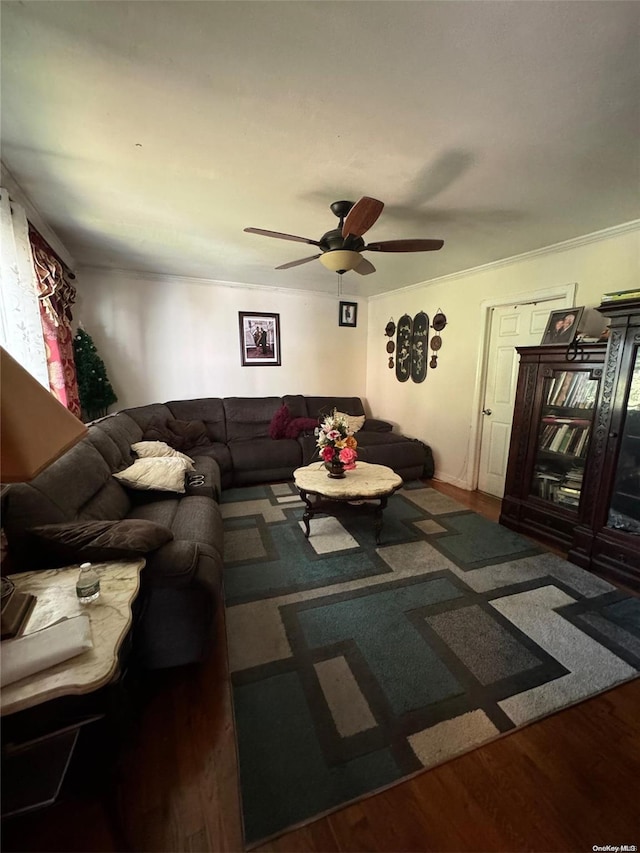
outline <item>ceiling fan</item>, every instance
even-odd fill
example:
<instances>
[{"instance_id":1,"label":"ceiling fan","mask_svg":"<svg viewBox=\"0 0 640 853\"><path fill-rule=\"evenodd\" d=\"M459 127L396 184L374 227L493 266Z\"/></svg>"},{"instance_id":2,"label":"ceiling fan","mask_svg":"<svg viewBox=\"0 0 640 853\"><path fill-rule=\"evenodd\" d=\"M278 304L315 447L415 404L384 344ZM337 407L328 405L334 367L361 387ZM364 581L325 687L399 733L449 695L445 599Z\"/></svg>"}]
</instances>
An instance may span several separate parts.
<instances>
[{"instance_id":1,"label":"ceiling fan","mask_svg":"<svg viewBox=\"0 0 640 853\"><path fill-rule=\"evenodd\" d=\"M330 208L339 220L338 227L327 232L318 240L273 231L250 227L244 229L245 232L281 239L305 243L318 247L320 253L281 265L275 269L287 269L319 259L326 268L339 274L352 270L362 275L367 275L376 271L372 263L361 255L362 251L385 252L408 252L433 251L441 249L445 241L438 239L410 239L365 243L361 236L372 227L382 212L384 205L381 201L365 196L356 203L344 200L331 203Z\"/></svg>"}]
</instances>

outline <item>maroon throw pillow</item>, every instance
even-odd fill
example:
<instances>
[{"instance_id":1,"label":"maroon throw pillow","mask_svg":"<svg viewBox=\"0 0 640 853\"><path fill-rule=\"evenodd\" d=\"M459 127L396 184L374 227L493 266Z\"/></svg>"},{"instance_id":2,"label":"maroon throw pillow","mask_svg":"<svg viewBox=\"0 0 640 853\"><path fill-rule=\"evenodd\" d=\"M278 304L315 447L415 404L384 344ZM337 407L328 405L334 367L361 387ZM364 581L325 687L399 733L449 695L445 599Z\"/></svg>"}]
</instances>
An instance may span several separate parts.
<instances>
[{"instance_id":1,"label":"maroon throw pillow","mask_svg":"<svg viewBox=\"0 0 640 853\"><path fill-rule=\"evenodd\" d=\"M314 430L317 426L319 422L315 419L306 417L293 418L287 425L285 429L285 437L291 439L297 438L301 433Z\"/></svg>"},{"instance_id":2,"label":"maroon throw pillow","mask_svg":"<svg viewBox=\"0 0 640 853\"><path fill-rule=\"evenodd\" d=\"M269 434L270 438L276 440L285 438L285 432L287 425L291 419L290 411L286 405L282 405L275 413L271 421L269 429Z\"/></svg>"}]
</instances>

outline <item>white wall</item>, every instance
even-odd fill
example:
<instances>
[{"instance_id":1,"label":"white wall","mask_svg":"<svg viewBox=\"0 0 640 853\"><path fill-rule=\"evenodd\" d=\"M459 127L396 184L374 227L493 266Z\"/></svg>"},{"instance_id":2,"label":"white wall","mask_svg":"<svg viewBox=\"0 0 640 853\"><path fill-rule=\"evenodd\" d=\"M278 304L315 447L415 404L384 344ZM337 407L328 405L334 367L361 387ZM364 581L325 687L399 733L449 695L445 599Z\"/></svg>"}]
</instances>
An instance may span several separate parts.
<instances>
[{"instance_id":1,"label":"white wall","mask_svg":"<svg viewBox=\"0 0 640 853\"><path fill-rule=\"evenodd\" d=\"M364 397L366 374L367 316L366 302L343 295L342 300L359 302L357 328L338 326L338 296L212 282L85 268L78 273L78 300L74 310L74 320L81 323L93 338L119 400L112 410L149 403L212 396L263 396L301 393L309 395L354 395ZM282 366L241 367L238 311L276 312L280 314Z\"/></svg>"},{"instance_id":2,"label":"white wall","mask_svg":"<svg viewBox=\"0 0 640 853\"><path fill-rule=\"evenodd\" d=\"M392 420L403 433L424 440L433 448L438 478L466 488L472 488L473 473L471 440L478 414L473 404L478 362L481 355L481 335L485 318L480 303L493 299L517 300L519 294L577 282L576 305L597 306L603 293L616 290L638 288L640 280L640 227L637 222L632 228L615 229L521 258L468 273L444 278L370 299L366 395L372 415ZM428 370L424 383L399 383L388 365L384 328L391 317L396 322L405 312L411 316L424 309L431 319L439 308L447 315L448 325L441 334L443 345L439 353L437 370Z\"/></svg>"}]
</instances>

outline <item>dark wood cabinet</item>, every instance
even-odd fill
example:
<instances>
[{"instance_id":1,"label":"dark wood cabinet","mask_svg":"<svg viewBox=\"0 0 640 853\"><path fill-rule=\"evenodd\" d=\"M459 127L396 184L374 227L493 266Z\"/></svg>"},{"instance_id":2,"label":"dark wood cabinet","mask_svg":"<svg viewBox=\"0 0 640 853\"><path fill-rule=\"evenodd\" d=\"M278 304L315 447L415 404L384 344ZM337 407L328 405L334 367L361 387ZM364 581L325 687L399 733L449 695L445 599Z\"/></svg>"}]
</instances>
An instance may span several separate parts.
<instances>
[{"instance_id":1,"label":"dark wood cabinet","mask_svg":"<svg viewBox=\"0 0 640 853\"><path fill-rule=\"evenodd\" d=\"M609 341L596 414L593 443L589 456L590 488L569 554L570 560L610 579L640 591L640 300L625 302L613 302L600 306L598 310L610 319Z\"/></svg>"},{"instance_id":2,"label":"dark wood cabinet","mask_svg":"<svg viewBox=\"0 0 640 853\"><path fill-rule=\"evenodd\" d=\"M506 484L500 520L504 525L565 549L571 561L609 579L640 591L640 300L605 304L598 309L611 320L608 344L584 344L568 356L566 347L519 347L520 364Z\"/></svg>"},{"instance_id":3,"label":"dark wood cabinet","mask_svg":"<svg viewBox=\"0 0 640 853\"><path fill-rule=\"evenodd\" d=\"M505 490L500 520L504 525L523 533L528 533L566 550L571 546L589 484L588 462L593 436L595 414L606 350L606 344L588 344L579 349L574 360L567 360L567 346L519 347L520 364Z\"/></svg>"}]
</instances>

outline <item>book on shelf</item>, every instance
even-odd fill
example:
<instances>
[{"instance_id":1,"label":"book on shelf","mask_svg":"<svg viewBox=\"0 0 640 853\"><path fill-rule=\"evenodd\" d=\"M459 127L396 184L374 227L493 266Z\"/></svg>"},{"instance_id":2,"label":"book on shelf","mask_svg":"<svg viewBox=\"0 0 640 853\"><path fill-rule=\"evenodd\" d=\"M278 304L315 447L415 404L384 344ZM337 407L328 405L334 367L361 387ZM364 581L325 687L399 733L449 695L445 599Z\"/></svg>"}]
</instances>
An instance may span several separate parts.
<instances>
[{"instance_id":1,"label":"book on shelf","mask_svg":"<svg viewBox=\"0 0 640 853\"><path fill-rule=\"evenodd\" d=\"M569 430L569 425L565 423L560 426L552 440L549 446L549 449L555 452L560 452L560 448L566 434Z\"/></svg>"},{"instance_id":2,"label":"book on shelf","mask_svg":"<svg viewBox=\"0 0 640 853\"><path fill-rule=\"evenodd\" d=\"M550 385L547 397L547 405L552 406L570 408L592 408L594 403L597 389L597 382L590 379L587 371L563 371L557 373L553 381Z\"/></svg>"},{"instance_id":3,"label":"book on shelf","mask_svg":"<svg viewBox=\"0 0 640 853\"><path fill-rule=\"evenodd\" d=\"M571 418L562 419L547 416L542 419L542 426L539 436L539 449L560 453L579 456L587 441L590 430L591 421L587 419Z\"/></svg>"},{"instance_id":4,"label":"book on shelf","mask_svg":"<svg viewBox=\"0 0 640 853\"><path fill-rule=\"evenodd\" d=\"M539 497L545 500L554 500L562 481L562 474L541 472L535 472L534 477L534 492Z\"/></svg>"},{"instance_id":5,"label":"book on shelf","mask_svg":"<svg viewBox=\"0 0 640 853\"><path fill-rule=\"evenodd\" d=\"M601 301L603 304L608 302L629 300L634 299L640 299L640 289L631 289L631 290L608 292L603 295Z\"/></svg>"}]
</instances>

